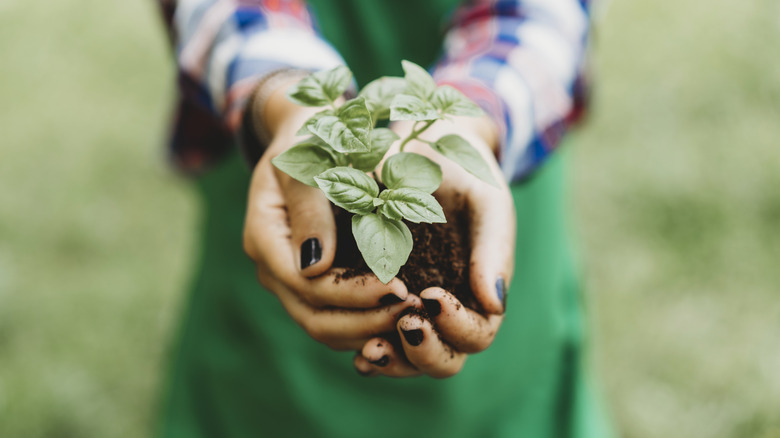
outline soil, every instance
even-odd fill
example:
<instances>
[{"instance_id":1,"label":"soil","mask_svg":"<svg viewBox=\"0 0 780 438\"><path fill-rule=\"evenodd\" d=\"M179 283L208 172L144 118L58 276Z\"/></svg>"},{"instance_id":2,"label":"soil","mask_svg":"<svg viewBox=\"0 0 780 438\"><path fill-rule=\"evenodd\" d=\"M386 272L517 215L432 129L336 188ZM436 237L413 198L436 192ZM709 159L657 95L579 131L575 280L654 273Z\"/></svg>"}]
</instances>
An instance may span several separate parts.
<instances>
[{"instance_id":1,"label":"soil","mask_svg":"<svg viewBox=\"0 0 780 438\"><path fill-rule=\"evenodd\" d=\"M405 221L409 228L413 237L413 249L407 262L401 269L397 277L403 281L410 292L417 294L429 287L438 286L452 293L467 307L479 310L479 306L470 288L469 272L470 244L468 237L468 223L466 214L447 214L448 222L443 224L410 223ZM335 215L338 232L337 252L333 266L347 268L340 278L350 278L371 273L358 249L351 230L351 214L337 207Z\"/></svg>"}]
</instances>

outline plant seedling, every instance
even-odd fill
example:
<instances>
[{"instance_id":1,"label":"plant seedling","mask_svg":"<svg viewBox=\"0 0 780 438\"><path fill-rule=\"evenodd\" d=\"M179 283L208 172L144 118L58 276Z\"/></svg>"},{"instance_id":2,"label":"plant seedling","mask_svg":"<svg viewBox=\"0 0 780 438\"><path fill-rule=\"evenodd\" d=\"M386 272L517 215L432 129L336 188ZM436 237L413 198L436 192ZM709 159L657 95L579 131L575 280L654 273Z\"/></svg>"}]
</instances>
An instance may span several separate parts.
<instances>
[{"instance_id":1,"label":"plant seedling","mask_svg":"<svg viewBox=\"0 0 780 438\"><path fill-rule=\"evenodd\" d=\"M442 173L439 165L422 155L403 151L411 140L421 141L485 182L496 185L488 166L477 151L459 135L446 135L433 142L419 137L437 121L452 116L480 116L484 113L478 106L453 87L436 85L432 77L421 67L409 61L402 61L404 77L382 77L367 84L357 97L336 105L352 80L352 72L345 66L313 73L288 90L288 98L300 105L325 108L306 121L298 134L310 136L273 159L272 164L300 182L321 189L332 203L352 213L352 230L357 246L368 266L384 284L388 283L406 262L413 247L412 235L404 220L416 223L446 223L441 205L431 194L441 185ZM414 122L412 132L403 140L390 129L376 127L379 120L410 120ZM375 179L377 168L393 142L401 140L399 153L389 157L382 167L381 180L387 189L381 190Z\"/></svg>"}]
</instances>

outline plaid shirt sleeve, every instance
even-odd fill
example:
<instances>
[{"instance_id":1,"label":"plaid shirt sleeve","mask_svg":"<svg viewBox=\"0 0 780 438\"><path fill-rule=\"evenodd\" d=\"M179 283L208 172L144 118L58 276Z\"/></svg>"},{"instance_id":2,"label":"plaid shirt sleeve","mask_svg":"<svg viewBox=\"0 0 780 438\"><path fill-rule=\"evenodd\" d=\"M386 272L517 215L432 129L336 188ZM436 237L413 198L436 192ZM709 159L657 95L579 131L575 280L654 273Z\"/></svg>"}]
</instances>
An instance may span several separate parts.
<instances>
[{"instance_id":1,"label":"plaid shirt sleeve","mask_svg":"<svg viewBox=\"0 0 780 438\"><path fill-rule=\"evenodd\" d=\"M274 71L285 68L312 70L328 69L344 63L340 55L315 31L312 18L303 0L159 0L175 49L179 72L180 101L173 127L171 146L173 158L178 167L187 172L197 172L216 160L229 150L240 128L245 104L254 87L262 77Z\"/></svg>"},{"instance_id":2,"label":"plaid shirt sleeve","mask_svg":"<svg viewBox=\"0 0 780 438\"><path fill-rule=\"evenodd\" d=\"M506 178L510 180L520 180L528 177L550 154L558 144L568 126L580 118L585 103L587 91L584 69L587 35L589 28L589 0L474 0L465 4L454 14L453 23L446 37L443 55L434 72L437 82L453 85L481 105L499 125L503 141L500 150L499 159Z\"/></svg>"},{"instance_id":3,"label":"plaid shirt sleeve","mask_svg":"<svg viewBox=\"0 0 780 438\"><path fill-rule=\"evenodd\" d=\"M520 180L530 175L554 150L567 128L578 118L584 105L586 90L583 69L588 28L589 0L470 0L456 11L445 40L444 53L434 72L437 81L455 86L480 104L498 123L503 139L499 158L507 180ZM173 130L171 149L175 163L183 170L197 172L229 150L241 123L245 102L258 80L270 72L283 68L326 69L343 63L341 56L315 32L312 18L303 0L160 0L178 60L181 97Z\"/></svg>"}]
</instances>

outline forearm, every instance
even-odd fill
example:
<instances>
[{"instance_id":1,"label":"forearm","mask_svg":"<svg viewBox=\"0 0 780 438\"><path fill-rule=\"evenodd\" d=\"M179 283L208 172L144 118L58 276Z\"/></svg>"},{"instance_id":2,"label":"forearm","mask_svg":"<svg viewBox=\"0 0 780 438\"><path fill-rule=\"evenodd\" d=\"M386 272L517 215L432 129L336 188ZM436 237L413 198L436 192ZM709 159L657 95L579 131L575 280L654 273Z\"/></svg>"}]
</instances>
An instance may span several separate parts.
<instances>
[{"instance_id":1,"label":"forearm","mask_svg":"<svg viewBox=\"0 0 780 438\"><path fill-rule=\"evenodd\" d=\"M344 63L337 52L315 32L312 20L304 2L299 0L233 2L197 0L181 0L172 8L163 9L172 12L171 28L177 51L177 60L180 73L192 85L181 90L186 97L206 108L230 130L234 132L240 127L247 100L259 81L268 74L281 69L319 70Z\"/></svg>"}]
</instances>

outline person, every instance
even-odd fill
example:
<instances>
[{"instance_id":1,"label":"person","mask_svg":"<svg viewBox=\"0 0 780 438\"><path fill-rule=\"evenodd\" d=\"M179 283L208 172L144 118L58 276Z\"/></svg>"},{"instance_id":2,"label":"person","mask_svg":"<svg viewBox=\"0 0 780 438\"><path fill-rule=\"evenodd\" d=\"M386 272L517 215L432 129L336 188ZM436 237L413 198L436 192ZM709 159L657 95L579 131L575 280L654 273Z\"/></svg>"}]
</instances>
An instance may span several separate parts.
<instances>
[{"instance_id":1,"label":"person","mask_svg":"<svg viewBox=\"0 0 780 438\"><path fill-rule=\"evenodd\" d=\"M566 128L579 116L584 99L584 63L588 26L587 0L362 1L358 0L161 0L178 61L181 96L173 129L171 155L178 168L192 175L203 200L202 253L175 349L157 436L165 437L322 436L448 436L601 437L610 435L582 361L582 326L576 270L567 241L562 200L562 162L555 150ZM485 117L437 123L429 138L456 132L471 141L503 183L499 189L481 183L439 156L428 155L443 167L444 179L436 195L447 209L458 202L468 210L471 247L470 285L481 310L466 309L449 291L435 287L412 292L397 278L384 285L371 275L335 282L336 231L330 205L322 194L274 169L269 160L296 143L299 126L317 109L299 107L285 98L285 91L309 72L347 64L360 85L382 75L399 75L402 58L431 66L437 83L453 85L485 109ZM396 122L390 129L407 133L411 126ZM412 150L428 154L423 144L409 144Z\"/></svg>"}]
</instances>

